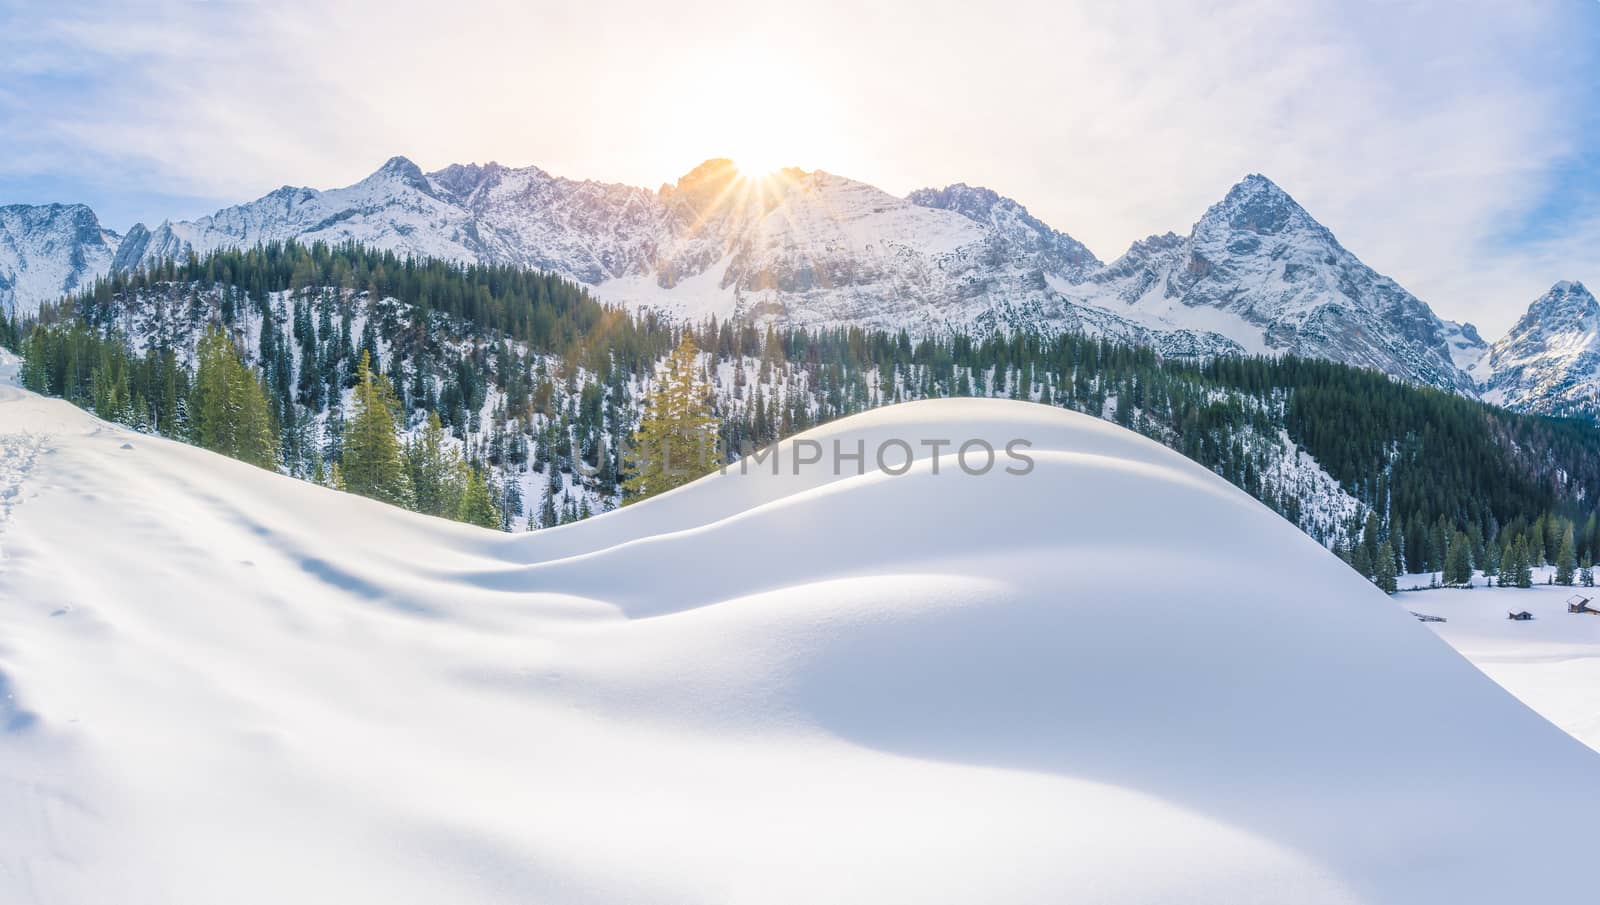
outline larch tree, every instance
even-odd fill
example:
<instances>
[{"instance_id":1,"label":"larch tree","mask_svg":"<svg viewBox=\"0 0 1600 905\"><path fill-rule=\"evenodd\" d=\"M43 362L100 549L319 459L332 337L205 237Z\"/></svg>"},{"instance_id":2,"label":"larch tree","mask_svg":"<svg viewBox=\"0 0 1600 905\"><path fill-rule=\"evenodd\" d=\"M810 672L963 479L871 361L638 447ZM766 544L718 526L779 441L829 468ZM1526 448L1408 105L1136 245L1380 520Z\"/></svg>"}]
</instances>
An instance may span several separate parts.
<instances>
[{"instance_id":1,"label":"larch tree","mask_svg":"<svg viewBox=\"0 0 1600 905\"><path fill-rule=\"evenodd\" d=\"M697 366L698 350L690 331L685 331L682 340L665 363L665 369L647 398L647 405L628 451L628 466L632 474L623 484L627 502L633 502L686 484L714 470L718 463L718 423L707 400L708 393Z\"/></svg>"},{"instance_id":2,"label":"larch tree","mask_svg":"<svg viewBox=\"0 0 1600 905\"><path fill-rule=\"evenodd\" d=\"M277 468L277 432L273 425L265 389L254 373L243 364L229 339L219 328L208 329L198 344L198 365L190 408L193 440L198 445L267 469Z\"/></svg>"},{"instance_id":3,"label":"larch tree","mask_svg":"<svg viewBox=\"0 0 1600 905\"><path fill-rule=\"evenodd\" d=\"M501 527L501 516L492 492L481 468L469 467L456 515L457 520L482 527L496 529Z\"/></svg>"}]
</instances>

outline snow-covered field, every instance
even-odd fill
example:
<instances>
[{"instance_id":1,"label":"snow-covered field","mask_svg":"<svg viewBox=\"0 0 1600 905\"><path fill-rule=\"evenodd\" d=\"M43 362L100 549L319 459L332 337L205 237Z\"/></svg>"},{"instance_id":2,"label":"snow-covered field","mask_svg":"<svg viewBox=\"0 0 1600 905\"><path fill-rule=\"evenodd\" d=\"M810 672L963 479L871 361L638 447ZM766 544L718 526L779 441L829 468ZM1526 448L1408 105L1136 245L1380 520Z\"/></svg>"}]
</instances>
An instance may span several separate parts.
<instances>
[{"instance_id":1,"label":"snow-covered field","mask_svg":"<svg viewBox=\"0 0 1600 905\"><path fill-rule=\"evenodd\" d=\"M1567 600L1575 594L1592 598L1592 605L1600 609L1600 589L1541 584L1555 571L1552 566L1535 570L1535 586L1527 589L1485 587L1480 577L1476 589L1429 589L1398 595L1397 600L1410 609L1447 620L1426 624L1488 675L1557 725L1600 752L1600 615L1567 613ZM1427 586L1430 576L1403 576L1401 587ZM1507 613L1526 611L1535 617L1530 621L1509 621Z\"/></svg>"},{"instance_id":2,"label":"snow-covered field","mask_svg":"<svg viewBox=\"0 0 1600 905\"><path fill-rule=\"evenodd\" d=\"M1096 419L1021 402L954 400L887 407L809 433L826 448L893 438L1030 439L1032 473L975 477L923 455L907 475L835 476L815 467L782 476L728 474L568 527L514 537L416 516L113 426L0 382L0 840L0 902L73 903L1231 902L1501 903L1581 900L1594 886L1582 846L1600 809L1600 757L1511 697L1316 543L1221 479L1160 446Z\"/></svg>"}]
</instances>

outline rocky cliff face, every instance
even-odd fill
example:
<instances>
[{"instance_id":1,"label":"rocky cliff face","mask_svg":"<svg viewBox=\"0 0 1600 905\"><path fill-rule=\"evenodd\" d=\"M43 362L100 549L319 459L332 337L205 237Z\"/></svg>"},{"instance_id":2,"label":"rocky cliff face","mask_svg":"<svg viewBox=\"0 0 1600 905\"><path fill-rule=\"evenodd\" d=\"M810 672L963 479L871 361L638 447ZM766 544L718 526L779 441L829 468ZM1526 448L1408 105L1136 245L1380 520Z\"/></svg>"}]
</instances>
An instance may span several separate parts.
<instances>
[{"instance_id":1,"label":"rocky cliff face","mask_svg":"<svg viewBox=\"0 0 1600 905\"><path fill-rule=\"evenodd\" d=\"M82 289L110 269L120 238L113 232L103 228L91 208L78 204L0 206L0 311L28 313L37 308L39 302Z\"/></svg>"},{"instance_id":2,"label":"rocky cliff face","mask_svg":"<svg viewBox=\"0 0 1600 905\"><path fill-rule=\"evenodd\" d=\"M1600 412L1600 303L1581 282L1558 282L1534 303L1506 336L1496 342L1470 372L1483 384L1485 400L1514 409L1544 414L1594 416Z\"/></svg>"},{"instance_id":3,"label":"rocky cliff face","mask_svg":"<svg viewBox=\"0 0 1600 905\"><path fill-rule=\"evenodd\" d=\"M1232 188L1223 200L1209 209L1184 239L1171 233L1136 242L1129 252L1066 293L1070 298L1115 309L1119 305L1154 328L1166 324L1218 331L1256 353L1290 353L1374 368L1401 378L1473 394L1475 385L1456 365L1457 356L1472 357L1472 352L1453 351L1452 343L1483 347L1475 332L1440 320L1425 303L1360 261L1288 194L1265 177L1253 174Z\"/></svg>"}]
</instances>

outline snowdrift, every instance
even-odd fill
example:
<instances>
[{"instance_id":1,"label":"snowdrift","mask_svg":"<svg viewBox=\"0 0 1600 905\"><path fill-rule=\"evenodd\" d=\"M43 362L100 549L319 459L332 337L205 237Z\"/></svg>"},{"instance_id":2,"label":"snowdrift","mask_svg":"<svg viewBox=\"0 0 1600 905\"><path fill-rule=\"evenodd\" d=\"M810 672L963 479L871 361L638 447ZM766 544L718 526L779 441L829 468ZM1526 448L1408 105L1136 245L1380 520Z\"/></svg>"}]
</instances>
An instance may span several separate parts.
<instances>
[{"instance_id":1,"label":"snowdrift","mask_svg":"<svg viewBox=\"0 0 1600 905\"><path fill-rule=\"evenodd\" d=\"M871 449L884 439L1031 440L1032 473L972 476L924 451L905 476L789 472L719 476L579 525L514 538L413 515L101 423L68 405L0 385L0 901L49 903L1408 902L1554 901L1591 887L1591 870L1574 849L1600 811L1598 756L1527 709L1288 523L1176 453L1106 423L1038 405L951 400L892 407L813 431L805 439Z\"/></svg>"}]
</instances>

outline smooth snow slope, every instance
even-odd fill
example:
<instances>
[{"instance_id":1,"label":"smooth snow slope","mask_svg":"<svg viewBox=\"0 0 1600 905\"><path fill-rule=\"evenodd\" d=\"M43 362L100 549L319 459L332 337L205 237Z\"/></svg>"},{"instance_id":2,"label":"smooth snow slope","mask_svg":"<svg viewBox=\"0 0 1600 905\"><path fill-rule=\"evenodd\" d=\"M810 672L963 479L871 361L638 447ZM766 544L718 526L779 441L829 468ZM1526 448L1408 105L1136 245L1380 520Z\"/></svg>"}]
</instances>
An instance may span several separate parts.
<instances>
[{"instance_id":1,"label":"smooth snow slope","mask_svg":"<svg viewBox=\"0 0 1600 905\"><path fill-rule=\"evenodd\" d=\"M1025 403L966 400L894 406L810 432L823 443L887 437L1030 438L1037 467L1031 475L972 477L924 458L906 477L723 476L576 526L512 537L415 516L104 424L65 404L0 385L0 674L0 901L65 903L1448 902L1566 901L1592 887L1592 870L1573 850L1600 812L1598 756L1524 707L1291 525L1178 455L1102 421Z\"/></svg>"}]
</instances>

